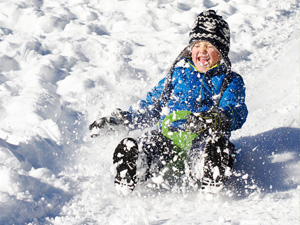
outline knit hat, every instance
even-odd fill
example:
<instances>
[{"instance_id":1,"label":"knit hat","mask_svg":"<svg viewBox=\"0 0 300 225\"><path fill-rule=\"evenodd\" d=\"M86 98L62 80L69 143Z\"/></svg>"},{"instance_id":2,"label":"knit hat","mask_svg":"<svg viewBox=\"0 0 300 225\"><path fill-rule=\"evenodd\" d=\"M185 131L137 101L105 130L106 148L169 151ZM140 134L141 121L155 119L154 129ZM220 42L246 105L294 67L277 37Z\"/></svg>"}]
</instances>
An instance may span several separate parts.
<instances>
[{"instance_id":1,"label":"knit hat","mask_svg":"<svg viewBox=\"0 0 300 225\"><path fill-rule=\"evenodd\" d=\"M229 50L230 44L230 30L227 22L213 10L209 10L203 12L198 15L193 27L189 35L190 39L189 44L192 45L198 41L206 41L210 43L219 51L226 66L228 73L231 69L231 63L228 57Z\"/></svg>"}]
</instances>

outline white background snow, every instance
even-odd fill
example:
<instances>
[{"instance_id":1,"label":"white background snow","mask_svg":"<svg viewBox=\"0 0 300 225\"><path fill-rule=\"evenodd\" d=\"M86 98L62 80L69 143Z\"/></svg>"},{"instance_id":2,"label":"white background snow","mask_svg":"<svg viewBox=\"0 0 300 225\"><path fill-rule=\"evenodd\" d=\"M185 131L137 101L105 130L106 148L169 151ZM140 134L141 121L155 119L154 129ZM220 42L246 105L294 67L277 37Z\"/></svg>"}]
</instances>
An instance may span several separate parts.
<instances>
[{"instance_id":1,"label":"white background snow","mask_svg":"<svg viewBox=\"0 0 300 225\"><path fill-rule=\"evenodd\" d=\"M299 0L280 1L234 0L155 0L71 0L1 0L0 5L0 224L150 224L154 225L171 224L299 224L299 173L300 103L299 84L299 35ZM236 167L259 188L249 193L243 185L229 195L223 194L208 197L196 191L186 192L176 192L160 190L148 191L141 189L126 197L118 196L113 185L112 156L114 148L121 139L121 135L113 135L95 139L89 138L88 125L94 120L109 113L117 107L125 110L140 99L166 74L174 59L187 44L189 31L197 15L206 9L214 9L228 21L231 29L231 57L234 70L242 75L246 84L249 115L243 128L233 133L232 139L239 151Z\"/></svg>"}]
</instances>

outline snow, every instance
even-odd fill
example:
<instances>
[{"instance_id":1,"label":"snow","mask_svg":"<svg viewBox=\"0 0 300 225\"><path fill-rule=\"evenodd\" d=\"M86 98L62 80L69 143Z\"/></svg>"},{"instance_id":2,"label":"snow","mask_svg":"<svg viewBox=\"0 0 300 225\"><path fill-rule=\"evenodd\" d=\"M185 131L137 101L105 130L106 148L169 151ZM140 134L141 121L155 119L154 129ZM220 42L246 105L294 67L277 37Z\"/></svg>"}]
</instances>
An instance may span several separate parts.
<instances>
[{"instance_id":1,"label":"snow","mask_svg":"<svg viewBox=\"0 0 300 225\"><path fill-rule=\"evenodd\" d=\"M234 0L210 1L174 0L149 1L143 0L71 0L0 1L0 217L0 224L242 224L299 224L299 202L299 140L300 135L299 88L299 2L295 0L280 1ZM196 191L179 191L175 188L168 190L164 189L161 177L157 177L157 183L163 186L158 190L139 187L135 192L127 196L119 196L113 184L112 154L115 147L126 134L121 132L94 139L89 138L88 125L98 118L109 114L116 108L126 109L139 100L166 74L174 59L187 44L189 31L198 13L208 9L214 9L228 21L231 29L231 57L234 70L242 75L246 84L249 116L243 128L233 133L232 138L239 152L236 167L241 172L234 175L238 181L228 193L213 195Z\"/></svg>"}]
</instances>

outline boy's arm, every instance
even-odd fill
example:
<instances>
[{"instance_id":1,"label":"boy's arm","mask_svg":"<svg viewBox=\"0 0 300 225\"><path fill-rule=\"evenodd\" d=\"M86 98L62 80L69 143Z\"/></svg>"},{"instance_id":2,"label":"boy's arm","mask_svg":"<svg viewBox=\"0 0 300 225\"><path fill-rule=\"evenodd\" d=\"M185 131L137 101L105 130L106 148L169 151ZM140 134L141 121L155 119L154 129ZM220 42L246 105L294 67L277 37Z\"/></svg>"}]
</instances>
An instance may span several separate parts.
<instances>
[{"instance_id":1,"label":"boy's arm","mask_svg":"<svg viewBox=\"0 0 300 225\"><path fill-rule=\"evenodd\" d=\"M220 107L224 111L229 120L230 126L230 131L235 130L241 128L244 123L245 123L248 113L247 107L245 103L245 86L243 80L239 75L235 74L234 78L232 79L224 93L220 102L219 108Z\"/></svg>"},{"instance_id":2,"label":"boy's arm","mask_svg":"<svg viewBox=\"0 0 300 225\"><path fill-rule=\"evenodd\" d=\"M147 96L145 100L141 100L136 104L130 107L129 110L124 112L126 115L127 120L129 120L129 127L132 129L136 129L148 127L155 125L159 120L160 118L160 110L154 107L156 101L159 99L164 88L165 79L164 77L149 93L148 91Z\"/></svg>"},{"instance_id":3,"label":"boy's arm","mask_svg":"<svg viewBox=\"0 0 300 225\"><path fill-rule=\"evenodd\" d=\"M112 131L116 130L119 125L124 126L132 130L136 129L140 129L152 126L159 121L160 117L160 112L161 110L154 107L155 103L159 99L164 88L165 78L158 83L158 85L153 88L152 91L148 92L145 100L140 100L138 104L130 107L128 111L124 111L120 109L117 109L112 112L110 116L103 117L93 122L89 127L91 137L95 137L101 135L101 130L105 130L104 133L108 131Z\"/></svg>"}]
</instances>

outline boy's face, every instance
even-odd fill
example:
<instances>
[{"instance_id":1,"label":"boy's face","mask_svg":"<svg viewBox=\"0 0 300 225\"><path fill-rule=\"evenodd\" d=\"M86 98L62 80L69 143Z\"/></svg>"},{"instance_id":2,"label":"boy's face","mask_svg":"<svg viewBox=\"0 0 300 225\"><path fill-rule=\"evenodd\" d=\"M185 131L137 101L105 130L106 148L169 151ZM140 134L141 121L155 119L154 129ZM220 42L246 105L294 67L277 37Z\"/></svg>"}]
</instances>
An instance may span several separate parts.
<instances>
[{"instance_id":1,"label":"boy's face","mask_svg":"<svg viewBox=\"0 0 300 225\"><path fill-rule=\"evenodd\" d=\"M203 41L198 41L192 48L192 60L199 72L205 72L209 70L212 67L219 63L221 59L221 55L220 54L213 45L212 46L209 42Z\"/></svg>"}]
</instances>

